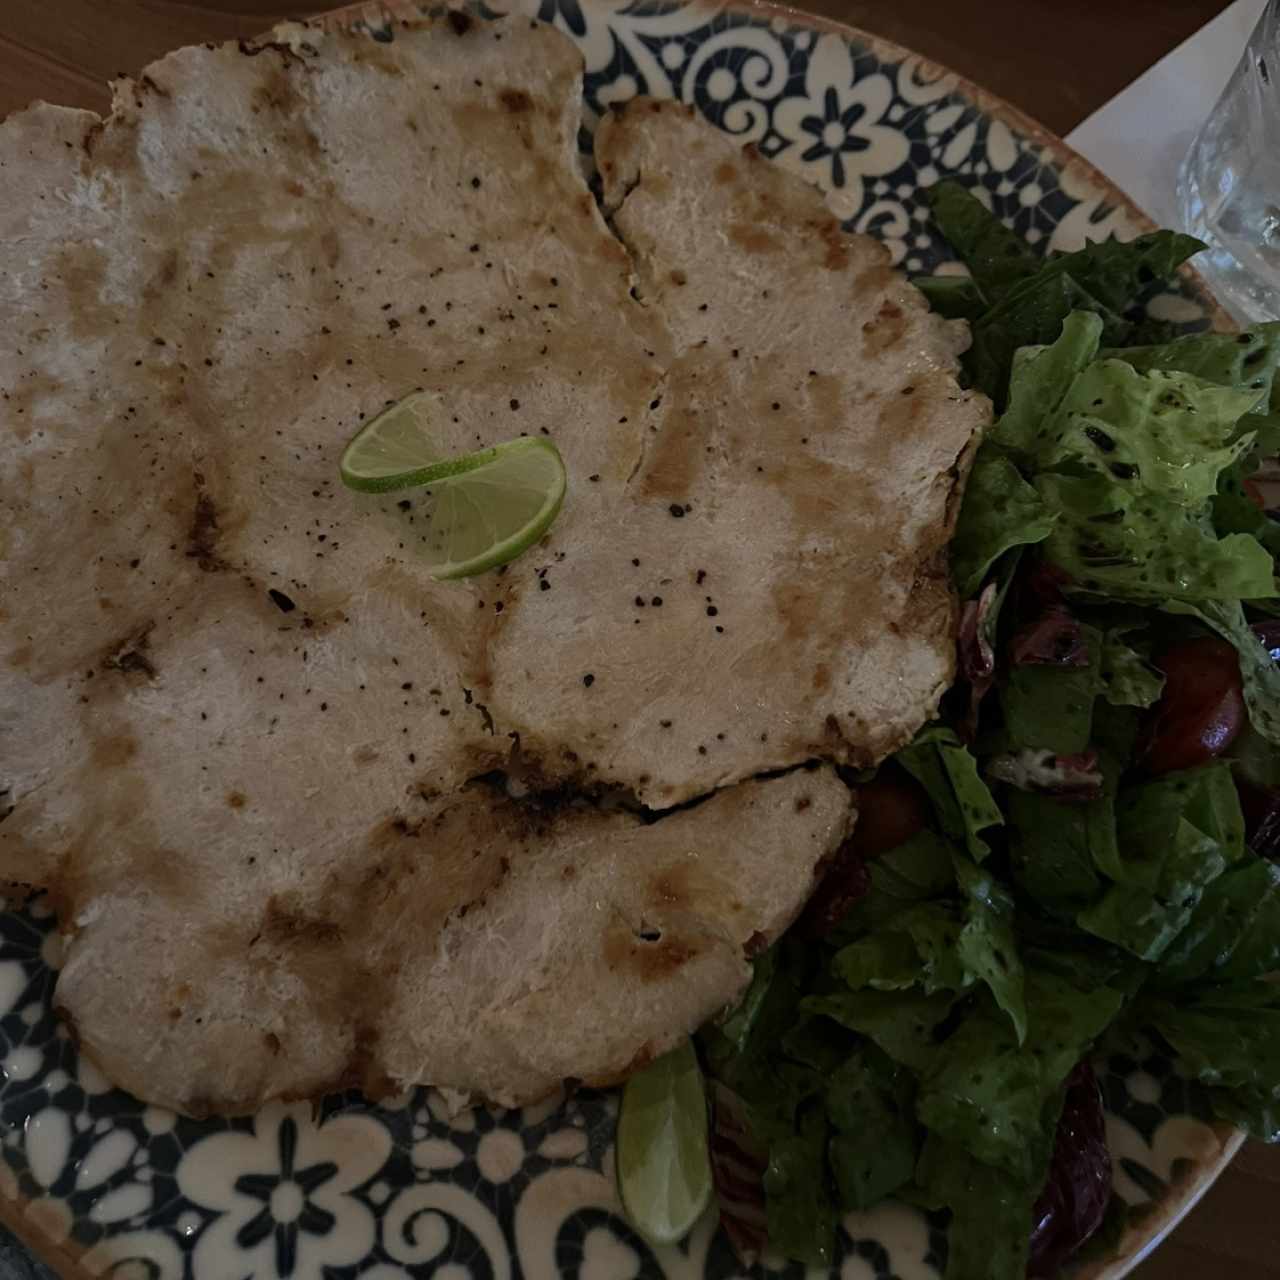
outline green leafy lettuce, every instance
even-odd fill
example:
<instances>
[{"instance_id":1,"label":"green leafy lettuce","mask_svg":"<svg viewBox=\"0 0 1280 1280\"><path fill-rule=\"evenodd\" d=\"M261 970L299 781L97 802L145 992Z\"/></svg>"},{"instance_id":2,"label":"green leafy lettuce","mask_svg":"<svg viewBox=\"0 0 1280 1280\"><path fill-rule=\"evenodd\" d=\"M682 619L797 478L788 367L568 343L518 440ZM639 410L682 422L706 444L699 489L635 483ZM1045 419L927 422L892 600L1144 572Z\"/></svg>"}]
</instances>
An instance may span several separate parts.
<instances>
[{"instance_id":1,"label":"green leafy lettuce","mask_svg":"<svg viewBox=\"0 0 1280 1280\"><path fill-rule=\"evenodd\" d=\"M980 862L989 853L989 846L979 833L1004 821L987 785L979 775L977 762L953 730L939 726L924 730L911 745L899 752L897 759L924 787L934 807L942 832L951 839L963 844L974 859Z\"/></svg>"},{"instance_id":2,"label":"green leafy lettuce","mask_svg":"<svg viewBox=\"0 0 1280 1280\"><path fill-rule=\"evenodd\" d=\"M1244 854L1243 820L1229 766L1221 762L1182 774L1175 774L1122 789L1116 805L1118 863L1108 869L1115 882L1097 902L1079 914L1080 926L1147 961L1157 960L1190 922L1206 886Z\"/></svg>"},{"instance_id":3,"label":"green leafy lettuce","mask_svg":"<svg viewBox=\"0 0 1280 1280\"><path fill-rule=\"evenodd\" d=\"M950 1216L945 1280L1023 1280L1033 1208L1045 1183L1067 1078L1083 1057L1139 1037L1160 1044L1204 1091L1218 1117L1271 1141L1280 1138L1280 941L1280 870L1248 847L1233 771L1257 785L1280 785L1280 672L1248 623L1261 609L1277 617L1274 562L1280 530L1244 486L1261 456L1280 449L1280 326L1172 337L1131 318L1131 304L1177 268L1199 242L1167 231L1041 258L960 185L941 183L929 194L937 222L970 273L919 282L937 310L971 323L966 375L1001 411L975 458L951 551L960 598L981 601L979 636L996 656L994 691L981 700L960 688L895 760L920 787L922 830L866 864L869 889L824 939L785 938L754 962L754 977L737 1008L700 1034L707 1068L741 1099L755 1139L768 1152L764 1186L771 1247L814 1266L832 1263L839 1215L895 1195ZM1140 746L1166 689L1158 663L1167 641L1211 633L1236 647L1251 724L1228 760L1157 778L1144 773ZM1011 637L1056 601L1081 640L1079 665L1011 661ZM1125 1214L1114 1206L1106 1227L1114 1240Z\"/></svg>"},{"instance_id":4,"label":"green leafy lettuce","mask_svg":"<svg viewBox=\"0 0 1280 1280\"><path fill-rule=\"evenodd\" d=\"M965 363L973 384L1003 408L1015 354L1021 347L1052 342L1073 310L1097 315L1106 342L1124 343L1134 328L1122 315L1152 282L1167 278L1203 244L1192 237L1168 231L1153 232L1125 244L1112 240L1087 245L1077 252L1037 259L1024 244L1019 251L1017 237L1002 226L974 196L954 182L943 182L930 189L930 203L940 228L992 306L980 313L969 310L974 338Z\"/></svg>"},{"instance_id":5,"label":"green leafy lettuce","mask_svg":"<svg viewBox=\"0 0 1280 1280\"><path fill-rule=\"evenodd\" d=\"M1012 460L1002 452L984 444L979 450L970 475L952 546L953 570L956 585L962 597L973 596L996 560L1010 548L1042 542L1052 530L1056 518L1035 488L1024 478Z\"/></svg>"}]
</instances>

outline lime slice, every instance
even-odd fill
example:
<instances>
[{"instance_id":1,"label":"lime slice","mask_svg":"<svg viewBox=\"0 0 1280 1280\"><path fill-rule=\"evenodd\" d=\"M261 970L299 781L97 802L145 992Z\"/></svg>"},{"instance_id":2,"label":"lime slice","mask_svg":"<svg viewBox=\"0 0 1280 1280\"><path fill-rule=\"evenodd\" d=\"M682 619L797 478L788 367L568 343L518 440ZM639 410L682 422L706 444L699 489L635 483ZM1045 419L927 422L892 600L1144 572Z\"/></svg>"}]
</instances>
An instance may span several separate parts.
<instances>
[{"instance_id":1,"label":"lime slice","mask_svg":"<svg viewBox=\"0 0 1280 1280\"><path fill-rule=\"evenodd\" d=\"M406 397L367 422L347 445L340 460L340 476L345 485L358 491L378 493L425 485L485 464L493 450L449 458L432 437L432 422L440 420L439 399L430 392L417 392Z\"/></svg>"},{"instance_id":2,"label":"lime slice","mask_svg":"<svg viewBox=\"0 0 1280 1280\"><path fill-rule=\"evenodd\" d=\"M418 392L385 411L366 425L348 445L340 462L341 479L351 488L376 494L416 487L424 491L415 505L412 527L416 551L430 566L434 577L452 579L478 574L513 560L543 536L558 514L566 488L565 468L555 445L540 437L524 437L469 454L445 458L430 439L427 420L434 407L434 397Z\"/></svg>"},{"instance_id":3,"label":"lime slice","mask_svg":"<svg viewBox=\"0 0 1280 1280\"><path fill-rule=\"evenodd\" d=\"M701 1216L712 1196L712 1179L708 1148L707 1113L703 1081L692 1042L688 1040L628 1079L623 1092L616 1138L617 1173L623 1206L636 1229L654 1244L669 1244L681 1240Z\"/></svg>"}]
</instances>

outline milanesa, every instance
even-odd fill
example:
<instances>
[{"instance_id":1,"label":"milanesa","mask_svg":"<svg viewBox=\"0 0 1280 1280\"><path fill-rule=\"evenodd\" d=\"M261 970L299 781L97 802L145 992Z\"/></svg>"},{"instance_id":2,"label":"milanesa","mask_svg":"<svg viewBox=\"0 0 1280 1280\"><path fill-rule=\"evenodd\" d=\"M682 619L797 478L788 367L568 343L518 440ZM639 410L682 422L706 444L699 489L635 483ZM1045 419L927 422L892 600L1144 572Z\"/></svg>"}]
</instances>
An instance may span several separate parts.
<instances>
[{"instance_id":1,"label":"milanesa","mask_svg":"<svg viewBox=\"0 0 1280 1280\"><path fill-rule=\"evenodd\" d=\"M430 1082L512 1104L542 1096L564 1079L614 1081L736 998L749 977L749 955L784 930L855 818L835 763L872 764L912 735L951 679L954 617L943 555L968 458L989 407L954 382L963 332L931 315L871 240L843 235L813 190L670 104L637 101L597 132L607 224L578 170L581 58L566 38L522 19L479 25L457 16L398 30L392 44L298 28L287 44L180 50L118 88L110 118L38 104L0 127L0 312L6 445L0 463L0 778L13 809L0 826L0 880L49 890L67 943L56 1000L105 1074L144 1099L190 1113L249 1111L267 1098ZM416 501L359 499L337 484L337 455L361 418L420 386L439 393L444 447L462 450L527 432L551 435L567 461L571 493L547 540L507 569L460 584L434 584L414 555ZM503 770L524 780L520 800L494 781Z\"/></svg>"}]
</instances>

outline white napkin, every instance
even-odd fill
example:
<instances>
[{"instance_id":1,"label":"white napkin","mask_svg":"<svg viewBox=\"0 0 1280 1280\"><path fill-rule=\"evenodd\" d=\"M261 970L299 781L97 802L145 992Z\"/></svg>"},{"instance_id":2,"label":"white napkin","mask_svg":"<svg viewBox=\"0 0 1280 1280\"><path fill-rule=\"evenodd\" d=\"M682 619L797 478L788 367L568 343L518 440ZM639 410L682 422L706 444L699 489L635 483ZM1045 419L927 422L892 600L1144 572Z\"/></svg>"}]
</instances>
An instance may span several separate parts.
<instances>
[{"instance_id":1,"label":"white napkin","mask_svg":"<svg viewBox=\"0 0 1280 1280\"><path fill-rule=\"evenodd\" d=\"M1067 135L1066 141L1132 197L1160 226L1178 227L1180 219L1174 189L1178 169L1198 128L1210 112L1240 58L1267 0L1238 0L1195 33Z\"/></svg>"}]
</instances>

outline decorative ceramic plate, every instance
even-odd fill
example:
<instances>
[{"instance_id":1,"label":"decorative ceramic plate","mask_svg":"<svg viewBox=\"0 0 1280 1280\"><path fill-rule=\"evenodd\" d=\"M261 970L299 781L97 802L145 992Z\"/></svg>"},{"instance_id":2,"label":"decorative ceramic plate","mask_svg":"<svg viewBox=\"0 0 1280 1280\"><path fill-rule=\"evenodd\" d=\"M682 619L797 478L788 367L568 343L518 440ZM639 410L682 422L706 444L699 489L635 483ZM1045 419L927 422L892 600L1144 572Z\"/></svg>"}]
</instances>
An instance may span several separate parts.
<instances>
[{"instance_id":1,"label":"decorative ceramic plate","mask_svg":"<svg viewBox=\"0 0 1280 1280\"><path fill-rule=\"evenodd\" d=\"M0 916L0 1219L58 1274L180 1280L395 1280L431 1276L438 1280L728 1278L742 1270L710 1217L679 1247L652 1249L622 1219L611 1169L615 1097L589 1092L517 1111L475 1110L452 1116L433 1090L375 1108L356 1096L331 1097L321 1107L273 1105L252 1119L193 1122L116 1092L78 1053L51 1007L58 942L53 920L39 902ZM681 98L717 126L821 187L846 227L881 238L910 274L955 270L929 226L921 189L947 175L977 187L1004 219L1040 250L1078 248L1086 238L1133 235L1149 224L1126 199L1060 142L1005 104L920 57L864 34L784 9L626 0L516 0L516 7L560 27L580 45L586 65L584 144L603 111L640 93ZM1239 1138L1212 1125L1206 1097L1159 1053L1139 1046L1131 1056L1099 1062L1118 1194L1129 1207L1129 1229L1113 1257L1084 1269L1095 1280L1116 1280L1185 1212L1235 1152ZM844 1220L838 1273L846 1280L931 1280L946 1266L944 1222L895 1203ZM1192 326L1215 310L1192 285L1149 301L1150 313ZM325 20L357 24L375 41L396 38L385 7L371 4ZM0 1241L0 1276L45 1277L50 1272L11 1240Z\"/></svg>"}]
</instances>

